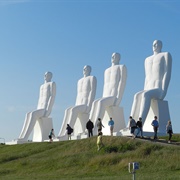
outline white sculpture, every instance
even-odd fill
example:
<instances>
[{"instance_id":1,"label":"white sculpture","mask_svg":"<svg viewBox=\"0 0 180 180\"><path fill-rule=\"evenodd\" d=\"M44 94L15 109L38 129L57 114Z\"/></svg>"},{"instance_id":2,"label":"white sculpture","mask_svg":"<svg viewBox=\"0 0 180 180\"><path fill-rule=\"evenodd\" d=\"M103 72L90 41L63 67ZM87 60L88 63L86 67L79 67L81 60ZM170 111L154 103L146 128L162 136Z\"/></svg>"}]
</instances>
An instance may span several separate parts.
<instances>
[{"instance_id":1,"label":"white sculpture","mask_svg":"<svg viewBox=\"0 0 180 180\"><path fill-rule=\"evenodd\" d=\"M87 65L83 67L83 73L84 77L79 80L77 84L77 94L75 106L69 107L69 108L65 110L65 113L63 121L58 137L61 137L65 135L66 133L66 127L68 123L73 129L74 127L74 135L77 135L85 132L85 126L87 122L89 117L89 113L91 109L92 103L94 100L96 92L97 81L95 76L90 76L91 71L91 67Z\"/></svg>"},{"instance_id":2,"label":"white sculpture","mask_svg":"<svg viewBox=\"0 0 180 180\"><path fill-rule=\"evenodd\" d=\"M162 42L159 40L155 40L153 43L153 49L154 55L150 56L145 59L145 77L144 90L139 92L135 94L133 104L132 103L131 115L134 119L138 120L139 117L141 117L143 122L144 122L143 130L146 131L152 131L151 122L153 118L155 115L159 117L160 125L160 131L164 129L168 119L170 119L169 115L169 111L167 102L163 100L166 95L171 75L172 58L170 53L166 52L161 52L162 46Z\"/></svg>"},{"instance_id":3,"label":"white sculpture","mask_svg":"<svg viewBox=\"0 0 180 180\"><path fill-rule=\"evenodd\" d=\"M30 112L26 114L24 124L18 140L27 141L29 136L31 133L37 121L42 118L42 120L48 121L47 117L48 118L50 114L51 113L55 98L56 92L56 86L55 82L51 82L52 77L52 73L50 72L46 72L44 78L45 81L43 85L41 85L40 90L39 99L38 103L37 110ZM38 129L43 131L43 129L44 128L45 128L49 131L47 131L46 139L48 139L48 135L51 128L52 130L52 127L46 127L48 125L43 125L43 122L40 122L39 127L41 129ZM35 133L40 135L42 136L41 132L35 132ZM45 127L42 128L42 125L45 126ZM38 140L38 137L34 137L35 139L37 138Z\"/></svg>"},{"instance_id":4,"label":"white sculpture","mask_svg":"<svg viewBox=\"0 0 180 180\"><path fill-rule=\"evenodd\" d=\"M96 135L97 133L97 122L98 118L101 118L102 120L103 125L106 127L102 129L104 135L109 135L109 130L108 121L111 116L114 121L114 132L118 132L121 129L125 127L125 123L124 118L123 109L119 107L124 91L126 83L127 73L126 66L124 65L119 65L120 59L120 54L118 53L113 53L112 56L111 60L112 66L105 70L104 76L104 80L103 97L94 101L92 107L91 111L90 116L91 121L93 121L95 127L94 130ZM105 112L107 112L107 116L110 116L108 117L107 118Z\"/></svg>"}]
</instances>

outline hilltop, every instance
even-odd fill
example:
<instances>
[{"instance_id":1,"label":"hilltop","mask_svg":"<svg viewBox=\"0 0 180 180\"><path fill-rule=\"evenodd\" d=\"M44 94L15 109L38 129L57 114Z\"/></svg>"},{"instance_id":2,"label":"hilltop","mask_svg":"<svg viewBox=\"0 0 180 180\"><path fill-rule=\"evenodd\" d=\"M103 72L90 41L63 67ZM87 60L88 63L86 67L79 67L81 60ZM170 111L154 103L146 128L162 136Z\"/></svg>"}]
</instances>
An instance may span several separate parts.
<instances>
[{"instance_id":1,"label":"hilltop","mask_svg":"<svg viewBox=\"0 0 180 180\"><path fill-rule=\"evenodd\" d=\"M76 180L82 179L87 180L111 180L122 179L120 180L132 179L132 175L128 171L128 162L139 162L140 168L136 174L136 179L141 180L149 180L147 179L162 180L178 180L180 176L180 146L175 144L180 141L180 135L173 135L174 144L168 144L137 139L133 139L126 137L116 137L104 136L103 141L105 145L100 151L97 151L96 142L96 137L94 137L87 139L72 141L65 141L49 143L50 142L24 144L8 146L9 145L0 145L0 179L6 180L7 179L26 179L30 180L35 179L51 180L62 179L67 180L71 179Z\"/></svg>"}]
</instances>

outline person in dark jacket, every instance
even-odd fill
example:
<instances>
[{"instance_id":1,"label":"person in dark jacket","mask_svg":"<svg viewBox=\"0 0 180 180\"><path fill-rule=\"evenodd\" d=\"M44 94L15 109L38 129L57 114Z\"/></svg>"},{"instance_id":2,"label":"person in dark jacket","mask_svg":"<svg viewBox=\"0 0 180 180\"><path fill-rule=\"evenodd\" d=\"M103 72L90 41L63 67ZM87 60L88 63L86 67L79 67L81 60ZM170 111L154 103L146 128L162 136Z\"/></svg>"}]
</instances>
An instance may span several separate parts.
<instances>
[{"instance_id":1,"label":"person in dark jacket","mask_svg":"<svg viewBox=\"0 0 180 180\"><path fill-rule=\"evenodd\" d=\"M138 131L136 136L138 136L141 131L141 138L143 138L143 131L142 118L140 116L139 119L136 124Z\"/></svg>"},{"instance_id":2,"label":"person in dark jacket","mask_svg":"<svg viewBox=\"0 0 180 180\"><path fill-rule=\"evenodd\" d=\"M71 134L73 131L73 130L69 124L67 124L67 128L66 128L68 136L68 140L71 140Z\"/></svg>"},{"instance_id":3,"label":"person in dark jacket","mask_svg":"<svg viewBox=\"0 0 180 180\"><path fill-rule=\"evenodd\" d=\"M130 132L132 135L133 140L136 136L135 135L136 126L136 122L132 117L131 115L129 118L129 126Z\"/></svg>"},{"instance_id":4,"label":"person in dark jacket","mask_svg":"<svg viewBox=\"0 0 180 180\"><path fill-rule=\"evenodd\" d=\"M89 119L90 120L86 123L86 127L88 131L88 136L90 136L88 137L93 136L93 130L94 126L93 122Z\"/></svg>"}]
</instances>

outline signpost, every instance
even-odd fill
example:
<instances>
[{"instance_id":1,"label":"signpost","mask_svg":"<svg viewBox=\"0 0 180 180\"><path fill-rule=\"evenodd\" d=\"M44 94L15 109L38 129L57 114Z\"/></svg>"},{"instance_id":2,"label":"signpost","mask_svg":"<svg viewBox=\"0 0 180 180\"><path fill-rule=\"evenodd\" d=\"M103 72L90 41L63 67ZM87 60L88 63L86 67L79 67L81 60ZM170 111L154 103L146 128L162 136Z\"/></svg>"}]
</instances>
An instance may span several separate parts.
<instances>
[{"instance_id":1,"label":"signpost","mask_svg":"<svg viewBox=\"0 0 180 180\"><path fill-rule=\"evenodd\" d=\"M135 176L136 170L140 169L139 168L139 163L137 162L130 162L129 165L129 173L133 174L133 180L135 180Z\"/></svg>"}]
</instances>

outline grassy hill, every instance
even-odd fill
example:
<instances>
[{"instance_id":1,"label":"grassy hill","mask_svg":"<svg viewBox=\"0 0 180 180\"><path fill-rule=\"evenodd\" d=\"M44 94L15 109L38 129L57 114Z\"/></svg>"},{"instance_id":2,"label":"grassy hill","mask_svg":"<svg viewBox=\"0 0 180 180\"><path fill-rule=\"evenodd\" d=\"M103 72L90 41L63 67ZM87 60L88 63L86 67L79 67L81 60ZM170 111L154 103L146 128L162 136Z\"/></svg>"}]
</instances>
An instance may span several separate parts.
<instances>
[{"instance_id":1,"label":"grassy hill","mask_svg":"<svg viewBox=\"0 0 180 180\"><path fill-rule=\"evenodd\" d=\"M37 179L50 180L63 179L67 180L71 179L76 180L82 179L87 180L126 180L132 179L132 175L128 171L128 162L139 162L140 166L140 170L137 170L136 177L137 180L176 180L180 180L180 146L177 145L161 144L157 142L146 141L139 139L133 139L125 137L116 137L104 136L103 141L105 145L100 151L97 151L96 142L96 137L81 140L56 142L50 143L46 142L40 143L35 143L7 146L9 145L0 145L0 179L4 180L11 179L13 180L18 179L30 179L28 180ZM180 141L180 135L174 135L173 138L176 141Z\"/></svg>"}]
</instances>

